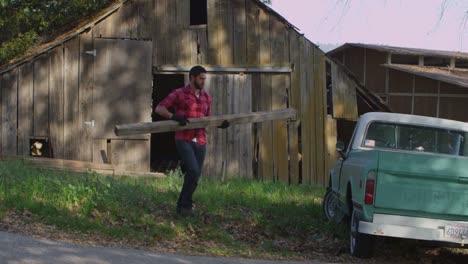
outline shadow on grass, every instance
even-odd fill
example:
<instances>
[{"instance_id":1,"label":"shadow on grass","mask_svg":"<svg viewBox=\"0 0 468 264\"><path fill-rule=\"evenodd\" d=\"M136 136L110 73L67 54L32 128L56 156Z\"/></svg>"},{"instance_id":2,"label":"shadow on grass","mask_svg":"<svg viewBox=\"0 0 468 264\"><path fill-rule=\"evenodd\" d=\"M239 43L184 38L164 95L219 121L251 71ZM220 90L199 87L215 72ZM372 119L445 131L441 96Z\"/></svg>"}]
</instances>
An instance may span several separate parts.
<instances>
[{"instance_id":1,"label":"shadow on grass","mask_svg":"<svg viewBox=\"0 0 468 264\"><path fill-rule=\"evenodd\" d=\"M106 234L118 239L133 239L146 242L167 241L176 243L180 246L207 248L202 245L209 244L209 253L251 250L251 247L270 252L275 251L280 254L280 250L291 251L305 251L309 243L320 240L327 236L345 237L343 230L332 224L327 223L322 215L321 198L324 192L324 188L305 186L288 186L278 183L263 183L245 179L234 179L223 182L203 178L194 197L196 205L196 216L192 218L180 218L175 213L175 204L182 182L181 174L177 171L169 173L169 177L162 179L156 179L121 177L116 178L101 176L91 171L80 175L71 173L37 169L26 166L20 162L0 162L0 198L3 202L2 211L14 209L18 212L28 211L32 213L34 220L58 227L75 231Z\"/></svg>"}]
</instances>

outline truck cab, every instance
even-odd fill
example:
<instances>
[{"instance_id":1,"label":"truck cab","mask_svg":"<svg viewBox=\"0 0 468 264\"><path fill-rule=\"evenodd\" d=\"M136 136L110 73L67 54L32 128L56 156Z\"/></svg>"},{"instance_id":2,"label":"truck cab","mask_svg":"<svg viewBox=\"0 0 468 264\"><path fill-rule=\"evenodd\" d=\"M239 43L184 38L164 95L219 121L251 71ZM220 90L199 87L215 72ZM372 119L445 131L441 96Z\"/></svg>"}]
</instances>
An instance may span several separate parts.
<instances>
[{"instance_id":1,"label":"truck cab","mask_svg":"<svg viewBox=\"0 0 468 264\"><path fill-rule=\"evenodd\" d=\"M375 236L383 236L443 242L464 246L468 241L468 123L437 118L389 113L367 113L359 119L348 147L339 142L336 147L341 157L335 163L330 175L329 183L323 204L325 216L330 220L340 221L345 218L349 219L350 229L350 250L352 255L360 257L369 257L372 252L372 241Z\"/></svg>"}]
</instances>

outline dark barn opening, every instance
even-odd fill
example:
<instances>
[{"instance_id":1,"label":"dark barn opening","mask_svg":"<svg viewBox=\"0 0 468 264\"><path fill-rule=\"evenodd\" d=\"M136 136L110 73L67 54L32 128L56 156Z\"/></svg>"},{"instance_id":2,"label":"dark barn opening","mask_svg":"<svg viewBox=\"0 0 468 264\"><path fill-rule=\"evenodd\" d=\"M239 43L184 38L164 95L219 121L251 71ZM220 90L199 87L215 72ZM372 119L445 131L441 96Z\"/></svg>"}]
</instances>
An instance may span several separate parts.
<instances>
[{"instance_id":1,"label":"dark barn opening","mask_svg":"<svg viewBox=\"0 0 468 264\"><path fill-rule=\"evenodd\" d=\"M207 0L191 0L190 3L190 25L206 25L207 23Z\"/></svg>"},{"instance_id":2,"label":"dark barn opening","mask_svg":"<svg viewBox=\"0 0 468 264\"><path fill-rule=\"evenodd\" d=\"M176 168L179 162L179 158L176 149L174 137L175 132L169 132L165 133L159 133L151 134L151 171L161 172L165 172ZM153 122L165 120L165 119L154 112L154 108L174 90L184 86L184 74L158 74L154 76L152 100L153 101L152 120ZM169 111L174 112L174 109L169 109Z\"/></svg>"}]
</instances>

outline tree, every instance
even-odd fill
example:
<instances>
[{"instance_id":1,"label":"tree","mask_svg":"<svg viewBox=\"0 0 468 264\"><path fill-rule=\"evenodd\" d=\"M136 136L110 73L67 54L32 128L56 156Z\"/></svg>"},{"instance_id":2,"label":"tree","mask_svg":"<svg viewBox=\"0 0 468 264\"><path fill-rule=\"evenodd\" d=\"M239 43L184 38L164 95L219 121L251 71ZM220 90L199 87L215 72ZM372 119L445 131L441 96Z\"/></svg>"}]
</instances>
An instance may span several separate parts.
<instances>
[{"instance_id":1,"label":"tree","mask_svg":"<svg viewBox=\"0 0 468 264\"><path fill-rule=\"evenodd\" d=\"M21 55L34 45L42 40L47 42L47 37L55 37L49 32L62 32L77 25L80 20L93 13L100 10L113 1L111 0L71 0L67 1L57 0L46 1L28 0L0 0L0 65L7 63L11 59Z\"/></svg>"}]
</instances>

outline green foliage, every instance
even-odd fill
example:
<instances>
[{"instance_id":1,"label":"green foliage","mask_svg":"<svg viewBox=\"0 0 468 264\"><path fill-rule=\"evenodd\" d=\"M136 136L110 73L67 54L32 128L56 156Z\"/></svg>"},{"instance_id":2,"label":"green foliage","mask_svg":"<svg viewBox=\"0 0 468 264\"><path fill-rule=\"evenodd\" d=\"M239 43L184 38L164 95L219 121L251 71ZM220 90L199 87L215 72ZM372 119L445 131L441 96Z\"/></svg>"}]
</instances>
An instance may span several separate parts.
<instances>
[{"instance_id":1,"label":"green foliage","mask_svg":"<svg viewBox=\"0 0 468 264\"><path fill-rule=\"evenodd\" d=\"M10 60L24 53L40 40L39 36L46 37L52 32L59 32L75 25L83 18L100 10L113 0L71 0L67 1L57 0L48 1L26 0L0 0L0 65L7 63Z\"/></svg>"},{"instance_id":2,"label":"green foliage","mask_svg":"<svg viewBox=\"0 0 468 264\"><path fill-rule=\"evenodd\" d=\"M279 183L264 183L246 179L229 179L223 182L212 179L202 178L194 198L196 205L196 217L192 219L178 217L175 213L175 205L183 180L180 170L169 172L167 178L157 179L122 177L118 178L102 176L90 171L84 174L78 174L35 169L25 166L20 162L0 162L0 217L13 209L19 214L26 210L31 213L33 220L56 226L60 229L68 229L88 233L109 235L117 239L129 239L136 242L155 243L178 243L178 250L196 251L220 255L249 256L251 251L255 254L294 254L294 245L301 245L312 236L317 238L337 236L343 238L343 230L324 221L321 206L324 189L320 187L302 186L289 186ZM279 240L288 242L291 246L279 248L274 242ZM198 247L192 244L194 240L211 247Z\"/></svg>"}]
</instances>

